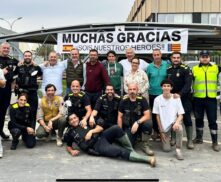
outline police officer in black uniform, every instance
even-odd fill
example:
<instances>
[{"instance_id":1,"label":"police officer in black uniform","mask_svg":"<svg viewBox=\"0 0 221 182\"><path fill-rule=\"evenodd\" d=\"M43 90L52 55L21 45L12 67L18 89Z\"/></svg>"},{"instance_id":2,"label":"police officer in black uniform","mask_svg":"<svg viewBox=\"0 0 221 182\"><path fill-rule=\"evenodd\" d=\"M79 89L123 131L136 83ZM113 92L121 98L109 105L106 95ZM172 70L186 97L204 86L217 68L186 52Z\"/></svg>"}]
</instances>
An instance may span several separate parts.
<instances>
[{"instance_id":1,"label":"police officer in black uniform","mask_svg":"<svg viewBox=\"0 0 221 182\"><path fill-rule=\"evenodd\" d=\"M7 81L6 80L6 85L4 88L0 88L0 134L3 139L7 139L10 137L3 132L5 117L7 109L10 104L11 94L11 83L13 82L15 74L15 70L19 61L14 58L9 56L10 49L10 45L6 42L5 42L0 45L0 69L3 69L4 74Z\"/></svg>"},{"instance_id":2,"label":"police officer in black uniform","mask_svg":"<svg viewBox=\"0 0 221 182\"><path fill-rule=\"evenodd\" d=\"M174 94L174 97L181 98L182 104L185 111L184 117L183 119L186 131L187 137L187 148L190 149L194 149L194 146L192 140L192 128L191 111L192 107L191 100L191 87L193 76L192 78L192 73L188 66L184 64L181 63L181 53L179 52L173 52L171 56L171 60L172 64L168 69L167 71L168 77L173 83L173 90L170 92ZM174 137L172 134L172 145L176 144L175 143Z\"/></svg>"},{"instance_id":3,"label":"police officer in black uniform","mask_svg":"<svg viewBox=\"0 0 221 182\"><path fill-rule=\"evenodd\" d=\"M89 122L89 125L92 126L95 124L96 119L101 118L104 120L104 124L103 128L106 129L112 126L117 124L118 110L119 105L120 101L120 96L116 95L114 91L114 89L112 85L107 85L105 90L106 94L102 95L97 101L95 107L92 112L91 115Z\"/></svg>"},{"instance_id":4,"label":"police officer in black uniform","mask_svg":"<svg viewBox=\"0 0 221 182\"><path fill-rule=\"evenodd\" d=\"M142 140L143 142L142 149L146 154L150 155L154 155L154 153L149 147L149 141L150 135L152 131L152 123L149 122L150 116L150 111L149 106L146 99L142 96L138 96L138 88L137 84L129 84L128 87L128 95L124 96L124 97L120 103L119 107L118 118L118 123L119 127L123 129L128 135L132 144L134 145L137 139L137 137L142 135Z\"/></svg>"},{"instance_id":5,"label":"police officer in black uniform","mask_svg":"<svg viewBox=\"0 0 221 182\"><path fill-rule=\"evenodd\" d=\"M69 94L64 97L65 105L68 109L68 116L74 113L79 117L81 121L80 120L81 125L85 127L87 125L87 121L89 118L91 114L92 110L90 105L90 101L86 94L82 91L81 90L80 82L78 80L74 80L71 84L71 89L72 93Z\"/></svg>"},{"instance_id":6,"label":"police officer in black uniform","mask_svg":"<svg viewBox=\"0 0 221 182\"><path fill-rule=\"evenodd\" d=\"M34 147L36 143L34 127L35 125L35 121L32 114L30 106L27 102L27 97L28 97L27 93L20 93L20 95L18 97L18 102L15 103L11 105L9 110L10 114L10 120L8 124L8 129L9 129L13 139L12 142L11 146L11 150L15 150L19 142L19 138L22 134L22 138L25 144L28 148L32 148Z\"/></svg>"},{"instance_id":7,"label":"police officer in black uniform","mask_svg":"<svg viewBox=\"0 0 221 182\"><path fill-rule=\"evenodd\" d=\"M141 162L148 163L154 168L156 163L155 157L144 156L135 152L131 144L129 139L123 130L116 125L109 128L103 132L103 120L98 118L96 126L92 128L88 127L83 127L79 125L79 119L76 114L71 114L68 119L70 127L65 135L65 140L67 143L67 151L73 156L79 155L79 147L83 151L89 154L94 155L98 155L115 158L120 157L126 160L137 162ZM122 146L113 145L111 144L117 140Z\"/></svg>"},{"instance_id":8,"label":"police officer in black uniform","mask_svg":"<svg viewBox=\"0 0 221 182\"><path fill-rule=\"evenodd\" d=\"M18 75L18 77L16 79L16 87L15 92L19 93L19 91L26 90L28 91L28 95L29 97L28 102L30 105L33 115L34 118L36 118L37 111L38 105L38 97L37 93L38 87L37 78L38 76L42 76L42 72L40 67L36 65L33 64L32 59L32 52L28 51L26 51L23 53L24 59L24 61L22 65L17 67L16 72Z\"/></svg>"}]
</instances>

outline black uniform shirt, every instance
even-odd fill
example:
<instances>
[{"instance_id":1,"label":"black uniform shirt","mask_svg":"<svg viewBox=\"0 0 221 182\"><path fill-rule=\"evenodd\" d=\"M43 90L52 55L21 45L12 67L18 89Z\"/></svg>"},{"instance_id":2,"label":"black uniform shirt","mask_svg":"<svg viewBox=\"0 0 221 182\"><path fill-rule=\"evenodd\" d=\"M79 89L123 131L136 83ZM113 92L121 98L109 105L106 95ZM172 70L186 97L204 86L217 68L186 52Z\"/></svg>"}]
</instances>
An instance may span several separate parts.
<instances>
[{"instance_id":1,"label":"black uniform shirt","mask_svg":"<svg viewBox=\"0 0 221 182\"><path fill-rule=\"evenodd\" d=\"M68 109L68 115L70 115L74 113L78 116L80 120L81 120L84 115L85 117L86 111L85 107L90 105L90 101L86 94L83 92L81 92L77 95L79 96L74 96L73 93L69 94L64 97L64 101L69 100L70 100L71 104L70 108L69 106Z\"/></svg>"},{"instance_id":2,"label":"black uniform shirt","mask_svg":"<svg viewBox=\"0 0 221 182\"><path fill-rule=\"evenodd\" d=\"M117 124L118 108L119 108L120 98L119 96L114 96L113 100L109 101L106 94L102 96L97 100L94 110L96 110L98 113L98 117L100 117L108 122L108 123L113 124Z\"/></svg>"},{"instance_id":3,"label":"black uniform shirt","mask_svg":"<svg viewBox=\"0 0 221 182\"><path fill-rule=\"evenodd\" d=\"M27 127L31 127L34 128L34 122L35 124L32 114L31 109L29 105L30 104L27 104L23 107L19 107L17 103L10 105L10 111L9 109L10 115L10 121L9 128L18 128L22 130L26 130Z\"/></svg>"},{"instance_id":4,"label":"black uniform shirt","mask_svg":"<svg viewBox=\"0 0 221 182\"><path fill-rule=\"evenodd\" d=\"M18 78L16 80L16 84L18 84L19 88L26 89L29 91L33 90L37 90L38 89L37 78L38 76L42 76L42 71L40 67L38 66L32 65L28 66L24 64L25 65L18 66L16 69L16 74L18 74ZM33 75L33 74L36 70L37 72L37 73Z\"/></svg>"},{"instance_id":5,"label":"black uniform shirt","mask_svg":"<svg viewBox=\"0 0 221 182\"><path fill-rule=\"evenodd\" d=\"M119 107L119 111L125 115L125 117L123 117L123 121L126 117L129 121L130 126L132 126L134 122L138 120L139 119L143 116L143 112L149 110L149 106L145 98L141 97L137 97L136 101L131 101L128 96L127 98L124 97L121 101ZM123 122L124 124L124 121Z\"/></svg>"},{"instance_id":6,"label":"black uniform shirt","mask_svg":"<svg viewBox=\"0 0 221 182\"><path fill-rule=\"evenodd\" d=\"M181 96L185 96L189 94L191 92L191 88L192 80L193 80L192 73L188 66L183 64L177 66L176 67L172 65L167 69L168 79L170 79L173 83L173 88L172 93L177 93Z\"/></svg>"},{"instance_id":7,"label":"black uniform shirt","mask_svg":"<svg viewBox=\"0 0 221 182\"><path fill-rule=\"evenodd\" d=\"M6 57L0 56L0 69L2 69L7 68L8 72L5 76L5 77L7 81L7 83L11 83L13 80L13 76L14 78L16 68L18 63L18 62L19 61L14 58L10 57Z\"/></svg>"}]
</instances>

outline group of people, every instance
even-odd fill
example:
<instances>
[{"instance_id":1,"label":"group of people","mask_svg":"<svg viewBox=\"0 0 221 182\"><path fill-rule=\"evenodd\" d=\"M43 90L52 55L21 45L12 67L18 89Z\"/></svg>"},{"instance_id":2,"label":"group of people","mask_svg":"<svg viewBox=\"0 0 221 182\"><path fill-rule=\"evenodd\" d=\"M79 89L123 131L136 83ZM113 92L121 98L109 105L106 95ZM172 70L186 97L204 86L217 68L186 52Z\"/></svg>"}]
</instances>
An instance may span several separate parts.
<instances>
[{"instance_id":1,"label":"group of people","mask_svg":"<svg viewBox=\"0 0 221 182\"><path fill-rule=\"evenodd\" d=\"M93 155L100 155L110 157L120 157L126 160L149 163L153 168L156 164L154 153L149 144L150 136L154 140L161 139L162 147L165 152L171 151L171 146L176 146L176 155L178 160L183 160L182 148L183 130L182 122L185 125L188 149L194 149L194 143L199 144L203 143L203 118L205 109L208 119L212 142L213 151L219 151L217 135L217 104L216 98L218 75L221 67L210 63L210 56L208 51L201 51L199 57L200 63L191 70L188 66L182 63L182 56L180 52L173 52L170 57L170 61L162 59L162 52L158 49L153 50L153 62L149 64L135 56L134 48L127 48L126 53L126 59L117 62L117 54L111 50L107 54L107 61L100 62L98 58L98 50L92 49L89 53L89 60L85 63L81 62L79 51L75 48L70 51L70 59L58 62L56 52L50 52L49 60L40 65L36 65L32 58L32 52L24 51L24 61L19 61L9 56L10 47L9 43L2 43L0 48L0 136L4 139L10 138L3 132L4 121L8 106L10 119L8 128L12 136L11 150L16 150L20 135L28 148L33 148L37 142L35 137L49 139L55 133L57 146L62 146L63 142L67 142L67 151L73 156L77 156L81 150ZM196 137L193 141L193 133L191 116L192 106L196 120ZM9 106L11 96L12 84L18 95L17 102ZM38 77L42 77L42 87L43 97L38 100ZM64 71L66 74L66 95L62 98L62 80ZM141 155L135 151L134 146L140 141L142 149L146 155ZM2 146L0 138L0 157L3 156ZM40 124L35 131L36 121ZM64 135L65 127L67 129Z\"/></svg>"}]
</instances>

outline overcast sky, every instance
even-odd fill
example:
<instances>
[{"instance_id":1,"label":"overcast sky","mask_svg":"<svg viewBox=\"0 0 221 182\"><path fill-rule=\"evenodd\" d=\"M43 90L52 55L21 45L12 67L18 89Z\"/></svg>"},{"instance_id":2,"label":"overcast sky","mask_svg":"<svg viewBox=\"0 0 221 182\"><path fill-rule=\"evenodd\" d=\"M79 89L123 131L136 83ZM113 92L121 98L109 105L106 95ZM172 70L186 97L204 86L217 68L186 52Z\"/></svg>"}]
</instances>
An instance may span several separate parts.
<instances>
[{"instance_id":1,"label":"overcast sky","mask_svg":"<svg viewBox=\"0 0 221 182\"><path fill-rule=\"evenodd\" d=\"M19 32L24 32L28 31L41 29L42 27L47 28L59 27L63 26L84 24L93 23L99 23L122 22L126 21L134 1L135 0L55 0L10 0L6 1L1 0L1 5L0 18L3 18L11 23L18 17L23 17L22 19L15 22L13 26L13 30ZM4 21L0 20L0 26L9 29L9 24Z\"/></svg>"}]
</instances>

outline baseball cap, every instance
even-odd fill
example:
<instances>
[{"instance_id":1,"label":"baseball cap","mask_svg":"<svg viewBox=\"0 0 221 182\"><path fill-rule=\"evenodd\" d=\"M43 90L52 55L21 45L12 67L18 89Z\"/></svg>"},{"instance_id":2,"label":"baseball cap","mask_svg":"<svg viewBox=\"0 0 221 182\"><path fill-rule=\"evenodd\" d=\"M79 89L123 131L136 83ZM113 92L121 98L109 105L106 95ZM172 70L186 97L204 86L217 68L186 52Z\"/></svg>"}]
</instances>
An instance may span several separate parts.
<instances>
[{"instance_id":1,"label":"baseball cap","mask_svg":"<svg viewBox=\"0 0 221 182\"><path fill-rule=\"evenodd\" d=\"M199 55L202 56L209 56L209 51L205 50L202 50Z\"/></svg>"}]
</instances>

